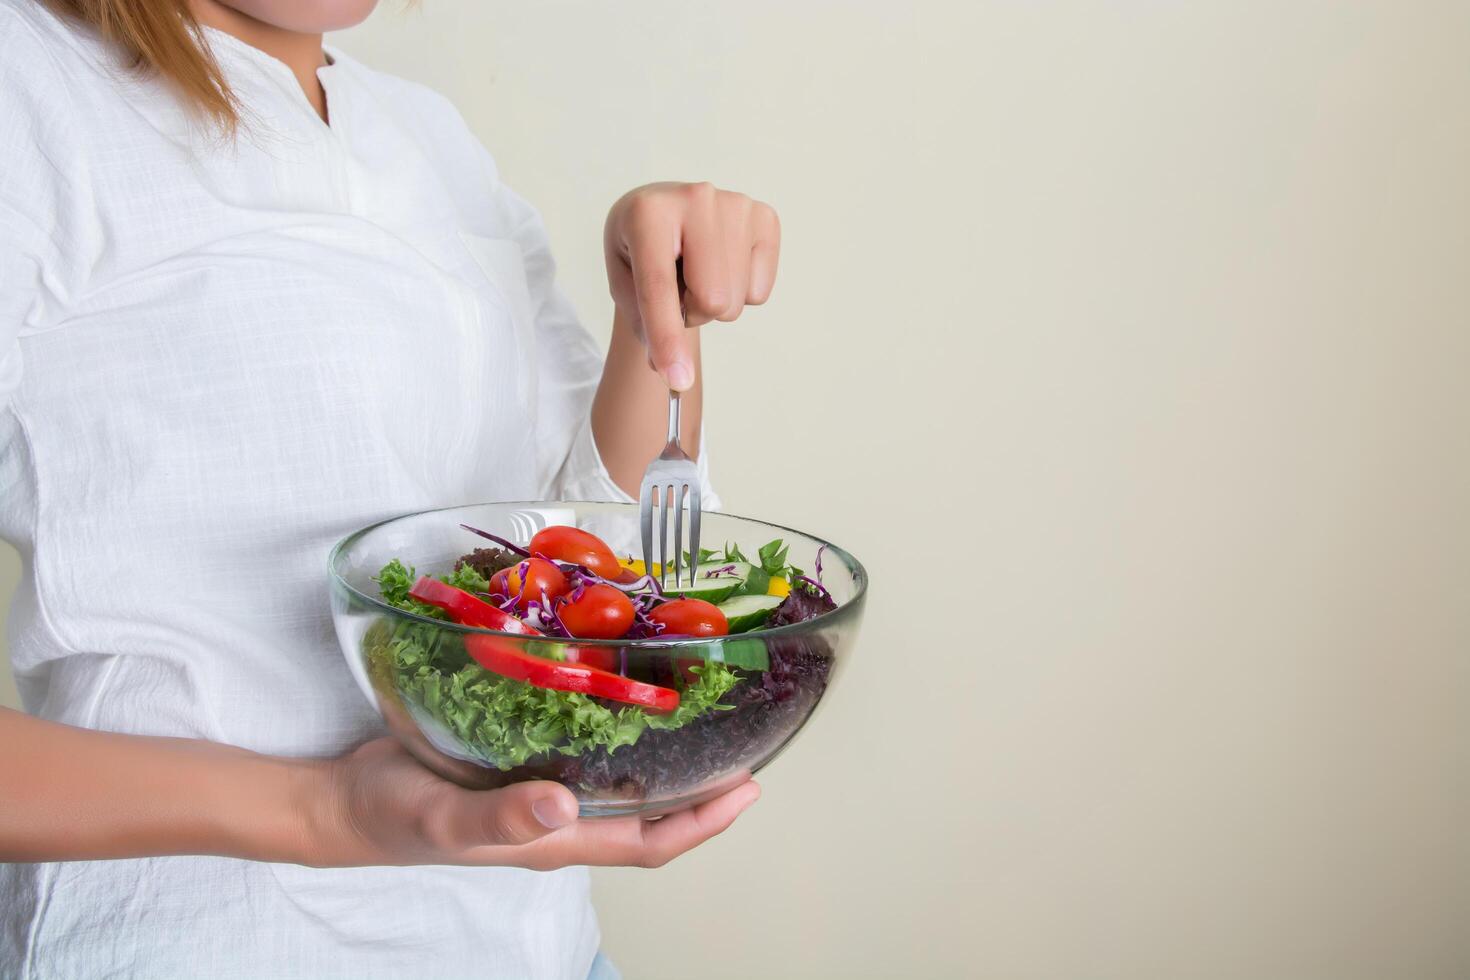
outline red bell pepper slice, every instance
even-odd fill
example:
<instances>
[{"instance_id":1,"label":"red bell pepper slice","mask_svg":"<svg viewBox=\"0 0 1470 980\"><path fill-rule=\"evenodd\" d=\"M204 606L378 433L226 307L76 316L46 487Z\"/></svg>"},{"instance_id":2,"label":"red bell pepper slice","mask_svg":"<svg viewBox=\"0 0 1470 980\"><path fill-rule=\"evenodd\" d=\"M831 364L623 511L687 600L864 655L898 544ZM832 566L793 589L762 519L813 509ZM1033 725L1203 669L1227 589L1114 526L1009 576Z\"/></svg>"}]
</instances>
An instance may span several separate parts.
<instances>
[{"instance_id":1,"label":"red bell pepper slice","mask_svg":"<svg viewBox=\"0 0 1470 980\"><path fill-rule=\"evenodd\" d=\"M481 667L496 674L549 689L580 693L636 705L655 713L670 713L679 705L679 694L675 690L634 680L585 663L553 661L520 650L516 643L499 637L471 634L465 637L466 650ZM458 624L541 637L541 632L470 593L431 577L423 577L409 590L410 597L445 610ZM569 657L592 653L571 648Z\"/></svg>"},{"instance_id":2,"label":"red bell pepper slice","mask_svg":"<svg viewBox=\"0 0 1470 980\"><path fill-rule=\"evenodd\" d=\"M639 681L583 664L548 660L522 651L504 639L483 635L465 636L466 649L479 665L491 672L548 689L572 692L633 704L655 713L669 713L679 706L679 694L675 690Z\"/></svg>"},{"instance_id":3,"label":"red bell pepper slice","mask_svg":"<svg viewBox=\"0 0 1470 980\"><path fill-rule=\"evenodd\" d=\"M442 609L458 624L528 635L542 635L539 631L513 616L468 592L433 578L426 576L420 578L408 593L411 598Z\"/></svg>"},{"instance_id":4,"label":"red bell pepper slice","mask_svg":"<svg viewBox=\"0 0 1470 980\"><path fill-rule=\"evenodd\" d=\"M577 663L614 673L619 660L613 648L593 646L580 647L576 646L566 646L561 649L567 662Z\"/></svg>"}]
</instances>

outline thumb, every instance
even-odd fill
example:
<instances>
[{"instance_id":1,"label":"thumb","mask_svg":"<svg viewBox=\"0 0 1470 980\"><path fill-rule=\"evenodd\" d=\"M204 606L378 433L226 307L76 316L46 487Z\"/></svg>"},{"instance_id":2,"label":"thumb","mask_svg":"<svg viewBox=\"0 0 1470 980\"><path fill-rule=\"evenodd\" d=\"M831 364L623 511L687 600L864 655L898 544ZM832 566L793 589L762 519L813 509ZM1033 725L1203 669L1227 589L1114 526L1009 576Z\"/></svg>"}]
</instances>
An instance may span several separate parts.
<instances>
[{"instance_id":1,"label":"thumb","mask_svg":"<svg viewBox=\"0 0 1470 980\"><path fill-rule=\"evenodd\" d=\"M577 820L578 804L572 792L558 783L539 780L519 783L497 790L481 791L455 789L444 803L441 813L446 834L458 849L489 845L521 845L530 843Z\"/></svg>"}]
</instances>

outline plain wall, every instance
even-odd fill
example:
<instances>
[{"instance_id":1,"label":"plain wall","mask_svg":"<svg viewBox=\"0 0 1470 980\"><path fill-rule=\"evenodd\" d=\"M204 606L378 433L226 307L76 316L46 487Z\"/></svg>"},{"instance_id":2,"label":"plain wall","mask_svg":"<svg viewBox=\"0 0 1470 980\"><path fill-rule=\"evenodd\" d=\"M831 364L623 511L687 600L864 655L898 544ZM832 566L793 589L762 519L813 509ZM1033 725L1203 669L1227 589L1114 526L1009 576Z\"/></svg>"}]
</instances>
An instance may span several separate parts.
<instances>
[{"instance_id":1,"label":"plain wall","mask_svg":"<svg viewBox=\"0 0 1470 980\"><path fill-rule=\"evenodd\" d=\"M766 796L729 834L662 870L596 873L606 946L629 977L1353 978L1470 976L1470 72L1470 4L1414 2L977 3L973 2L427 2L407 13L394 4L335 41L358 58L448 93L496 156L507 181L544 210L572 298L599 335L610 321L599 234L607 206L627 188L652 179L709 179L775 203L786 229L780 281L769 306L707 332L707 428L716 479L730 510L809 529L849 547L872 571L872 598L860 648L809 732L762 777Z\"/></svg>"}]
</instances>

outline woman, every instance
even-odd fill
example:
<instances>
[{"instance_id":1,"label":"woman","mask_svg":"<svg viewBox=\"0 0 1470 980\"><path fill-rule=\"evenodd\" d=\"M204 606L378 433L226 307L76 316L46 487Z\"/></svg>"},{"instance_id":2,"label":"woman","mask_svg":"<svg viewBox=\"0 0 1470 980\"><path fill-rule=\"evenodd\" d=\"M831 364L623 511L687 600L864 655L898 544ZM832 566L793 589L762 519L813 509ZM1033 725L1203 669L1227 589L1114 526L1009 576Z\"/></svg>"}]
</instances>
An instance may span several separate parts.
<instances>
[{"instance_id":1,"label":"woman","mask_svg":"<svg viewBox=\"0 0 1470 980\"><path fill-rule=\"evenodd\" d=\"M584 977L599 940L583 864L659 865L725 829L759 794L751 782L691 811L658 821L578 822L571 792L547 782L473 794L435 778L384 738L344 667L325 614L323 560L329 544L350 529L396 513L487 499L625 498L661 444L668 388L685 391L686 446L699 434L699 345L691 324L733 319L772 290L780 232L770 208L705 185L655 185L630 192L610 209L604 238L616 317L605 365L556 286L545 233L535 212L500 183L492 161L447 102L420 87L373 72L321 44L321 33L361 21L375 0L0 0L0 534L20 548L27 570L10 617L12 660L30 715L0 711L0 860L0 943L0 976Z\"/></svg>"}]
</instances>

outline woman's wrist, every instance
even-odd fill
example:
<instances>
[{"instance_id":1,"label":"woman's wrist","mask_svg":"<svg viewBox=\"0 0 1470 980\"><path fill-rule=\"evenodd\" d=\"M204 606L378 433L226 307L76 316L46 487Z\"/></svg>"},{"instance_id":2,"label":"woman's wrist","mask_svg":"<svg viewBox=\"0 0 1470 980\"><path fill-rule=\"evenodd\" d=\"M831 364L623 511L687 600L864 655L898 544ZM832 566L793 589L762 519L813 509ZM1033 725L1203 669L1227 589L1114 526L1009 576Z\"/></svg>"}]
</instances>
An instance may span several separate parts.
<instances>
[{"instance_id":1,"label":"woman's wrist","mask_svg":"<svg viewBox=\"0 0 1470 980\"><path fill-rule=\"evenodd\" d=\"M342 831L332 793L331 762L326 760L281 758L228 749L240 753L233 765L220 767L209 796L200 800L200 818L205 827L205 840L216 842L219 854L251 860L318 866L329 865Z\"/></svg>"},{"instance_id":2,"label":"woman's wrist","mask_svg":"<svg viewBox=\"0 0 1470 980\"><path fill-rule=\"evenodd\" d=\"M196 740L127 738L139 760L138 769L157 791L157 823L142 826L142 838L125 846L144 854L202 854L278 863L320 864L331 849L328 761L271 756L232 746ZM126 853L100 856L130 856Z\"/></svg>"}]
</instances>

